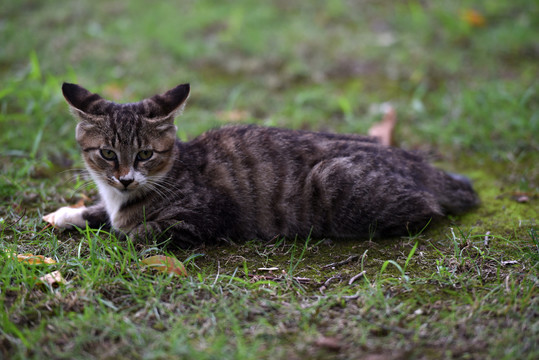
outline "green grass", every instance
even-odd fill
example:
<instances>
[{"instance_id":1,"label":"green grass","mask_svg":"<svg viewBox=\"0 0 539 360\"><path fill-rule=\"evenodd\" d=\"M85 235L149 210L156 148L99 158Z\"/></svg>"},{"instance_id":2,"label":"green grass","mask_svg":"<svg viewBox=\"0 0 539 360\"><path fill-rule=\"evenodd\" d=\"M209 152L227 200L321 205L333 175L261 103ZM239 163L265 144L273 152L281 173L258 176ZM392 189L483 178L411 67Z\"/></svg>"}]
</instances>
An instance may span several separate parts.
<instances>
[{"instance_id":1,"label":"green grass","mask_svg":"<svg viewBox=\"0 0 539 360\"><path fill-rule=\"evenodd\" d=\"M0 15L0 249L0 358L251 359L445 358L532 359L539 357L538 287L539 237L537 230L539 162L538 30L539 5L529 1L470 1L402 2L378 1L194 1L149 3L141 1L61 1L7 1ZM130 245L102 231L62 232L45 228L40 216L85 194L95 199L97 192L80 174L82 164L74 139L74 122L59 91L62 81L75 82L118 101L135 101L189 81L193 90L187 109L177 122L181 139L190 139L207 129L226 123L228 114L241 114L239 121L293 128L364 133L380 117L379 106L388 101L398 110L397 145L425 152L439 167L471 177L483 203L470 213L431 225L425 232L395 239L340 241L313 239L277 239L271 243L250 242L180 250L168 244ZM183 279L140 266L139 260L158 253L174 256L185 262L189 276ZM55 265L27 265L6 254L37 253L57 260ZM54 289L40 284L37 278L59 269L67 283ZM474 26L462 18L466 9L476 9L486 20L484 26ZM272 273L257 269L277 267ZM352 284L349 279L363 272ZM516 201L526 195L528 202Z\"/></svg>"}]
</instances>

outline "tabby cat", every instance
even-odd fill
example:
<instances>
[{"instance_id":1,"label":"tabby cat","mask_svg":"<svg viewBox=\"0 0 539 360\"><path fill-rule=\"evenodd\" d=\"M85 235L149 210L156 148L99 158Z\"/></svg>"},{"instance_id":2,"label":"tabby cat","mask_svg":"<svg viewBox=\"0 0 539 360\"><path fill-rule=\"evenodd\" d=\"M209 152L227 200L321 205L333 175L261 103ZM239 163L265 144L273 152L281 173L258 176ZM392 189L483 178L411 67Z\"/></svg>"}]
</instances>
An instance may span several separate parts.
<instances>
[{"instance_id":1,"label":"tabby cat","mask_svg":"<svg viewBox=\"0 0 539 360\"><path fill-rule=\"evenodd\" d=\"M249 125L229 126L209 131L188 142L178 140L174 119L183 109L190 91L189 84L180 85L167 92L136 103L115 104L75 84L64 83L62 88L64 96L79 121L76 131L76 139L81 149L87 169L99 189L101 201L94 206L78 208L63 207L43 218L59 228L109 226L119 234L124 234L134 241L172 238L178 246L191 246L223 239L242 240L255 239L271 239L278 236L295 237L343 237L364 238L376 235L391 236L416 231L433 219L449 213L460 213L478 204L478 197L465 177L449 174L432 167L419 156L400 149L381 145L373 138L358 135L297 131Z\"/></svg>"}]
</instances>

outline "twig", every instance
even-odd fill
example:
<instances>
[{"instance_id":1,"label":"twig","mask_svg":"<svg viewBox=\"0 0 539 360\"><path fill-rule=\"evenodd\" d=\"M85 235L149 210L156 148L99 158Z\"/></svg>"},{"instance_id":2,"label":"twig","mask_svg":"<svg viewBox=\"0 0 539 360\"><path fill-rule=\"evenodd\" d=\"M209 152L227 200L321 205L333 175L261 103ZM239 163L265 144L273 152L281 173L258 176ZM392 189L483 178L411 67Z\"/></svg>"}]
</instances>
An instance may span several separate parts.
<instances>
[{"instance_id":1,"label":"twig","mask_svg":"<svg viewBox=\"0 0 539 360\"><path fill-rule=\"evenodd\" d=\"M319 288L319 291L323 294L330 282L336 279L340 279L342 278L341 275L334 275L326 280L323 285Z\"/></svg>"},{"instance_id":2,"label":"twig","mask_svg":"<svg viewBox=\"0 0 539 360\"><path fill-rule=\"evenodd\" d=\"M360 297L360 292L355 293L357 294L346 296L342 296L343 299L348 300L352 300L356 299Z\"/></svg>"},{"instance_id":3,"label":"twig","mask_svg":"<svg viewBox=\"0 0 539 360\"><path fill-rule=\"evenodd\" d=\"M484 246L487 247L489 246L489 239L490 241L489 234L490 236L490 231L487 231L484 238Z\"/></svg>"},{"instance_id":4,"label":"twig","mask_svg":"<svg viewBox=\"0 0 539 360\"><path fill-rule=\"evenodd\" d=\"M321 267L321 269L323 269L335 267L344 265L349 263L359 258L359 256L357 255L351 255L346 259L342 261L328 264Z\"/></svg>"},{"instance_id":5,"label":"twig","mask_svg":"<svg viewBox=\"0 0 539 360\"><path fill-rule=\"evenodd\" d=\"M334 276L333 276L329 278L324 282L323 286L327 286L330 282L336 279L338 279L342 278L341 275L336 275Z\"/></svg>"},{"instance_id":6,"label":"twig","mask_svg":"<svg viewBox=\"0 0 539 360\"><path fill-rule=\"evenodd\" d=\"M270 272L273 271L277 271L280 269L276 267L272 267L266 268L267 267L262 267L257 269L259 271L266 271Z\"/></svg>"},{"instance_id":7,"label":"twig","mask_svg":"<svg viewBox=\"0 0 539 360\"><path fill-rule=\"evenodd\" d=\"M264 275L248 274L249 277L256 279L266 280L273 281L281 281L286 280L286 277L282 276L268 276ZM310 283L314 282L311 278L301 277L290 277L290 279L292 279L300 283Z\"/></svg>"},{"instance_id":8,"label":"twig","mask_svg":"<svg viewBox=\"0 0 539 360\"><path fill-rule=\"evenodd\" d=\"M10 224L6 224L6 226L11 227L15 226L18 222L19 223L26 214L27 209L25 208L23 209L22 210L22 214L20 214L20 217L16 220Z\"/></svg>"},{"instance_id":9,"label":"twig","mask_svg":"<svg viewBox=\"0 0 539 360\"><path fill-rule=\"evenodd\" d=\"M365 269L364 271L362 271L358 274L354 276L349 280L348 285L352 285L353 282L359 278L364 276L366 273Z\"/></svg>"},{"instance_id":10,"label":"twig","mask_svg":"<svg viewBox=\"0 0 539 360\"><path fill-rule=\"evenodd\" d=\"M518 261L514 260L509 260L505 261L502 261L501 264L502 266L517 265L518 263Z\"/></svg>"},{"instance_id":11,"label":"twig","mask_svg":"<svg viewBox=\"0 0 539 360\"><path fill-rule=\"evenodd\" d=\"M220 272L220 262L218 259L218 263L217 266L218 264L217 273L215 279L212 285L213 288L216 284L217 283Z\"/></svg>"},{"instance_id":12,"label":"twig","mask_svg":"<svg viewBox=\"0 0 539 360\"><path fill-rule=\"evenodd\" d=\"M48 223L47 225L43 227L40 231L37 232L37 234L39 234L43 232L47 229L53 226L52 224Z\"/></svg>"}]
</instances>

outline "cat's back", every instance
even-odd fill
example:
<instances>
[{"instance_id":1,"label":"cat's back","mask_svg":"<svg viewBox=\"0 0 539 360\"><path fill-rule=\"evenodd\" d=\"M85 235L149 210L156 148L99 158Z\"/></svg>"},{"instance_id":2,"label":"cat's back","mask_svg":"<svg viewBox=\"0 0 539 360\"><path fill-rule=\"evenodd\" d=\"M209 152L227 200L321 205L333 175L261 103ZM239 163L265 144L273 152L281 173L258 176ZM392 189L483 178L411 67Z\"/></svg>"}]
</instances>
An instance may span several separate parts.
<instances>
[{"instance_id":1,"label":"cat's back","mask_svg":"<svg viewBox=\"0 0 539 360\"><path fill-rule=\"evenodd\" d=\"M191 146L205 149L208 155L217 158L240 158L245 157L246 161L253 160L257 162L268 160L272 162L278 162L290 157L300 157L302 162L310 158L317 160L326 157L346 156L359 151L368 151L377 152L384 147L371 137L352 134L340 134L286 129L253 125L233 125L210 130L190 142Z\"/></svg>"},{"instance_id":2,"label":"cat's back","mask_svg":"<svg viewBox=\"0 0 539 360\"><path fill-rule=\"evenodd\" d=\"M255 237L270 238L277 234L292 236L299 234L307 235L315 224L312 234L353 234L364 230L369 219L349 223L350 216L349 212L358 214L364 212L372 214L388 206L389 187L400 181L395 177L402 167L409 168L405 161L421 166L421 159L410 154L403 155L399 149L391 149L381 145L372 138L358 135L322 133L246 125L225 127L209 131L185 144L184 159L180 163L187 164L196 156L196 172L199 182L206 184L208 191L213 191L217 198L225 198L232 203L230 208L239 209L237 226L246 226L241 232L249 233L247 228L256 230ZM377 198L377 202L363 202L361 196L366 199Z\"/></svg>"}]
</instances>

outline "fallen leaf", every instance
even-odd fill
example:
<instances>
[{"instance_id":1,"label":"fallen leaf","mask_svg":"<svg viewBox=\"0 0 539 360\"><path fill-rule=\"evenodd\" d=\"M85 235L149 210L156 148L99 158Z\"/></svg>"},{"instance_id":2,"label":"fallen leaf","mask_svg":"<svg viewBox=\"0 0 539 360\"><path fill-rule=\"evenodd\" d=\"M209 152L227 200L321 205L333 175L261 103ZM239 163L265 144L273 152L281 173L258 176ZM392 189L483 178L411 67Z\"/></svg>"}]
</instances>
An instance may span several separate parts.
<instances>
[{"instance_id":1,"label":"fallen leaf","mask_svg":"<svg viewBox=\"0 0 539 360\"><path fill-rule=\"evenodd\" d=\"M517 202L522 203L526 203L530 201L529 197L525 195L521 195L523 196L519 196L516 200Z\"/></svg>"},{"instance_id":2,"label":"fallen leaf","mask_svg":"<svg viewBox=\"0 0 539 360\"><path fill-rule=\"evenodd\" d=\"M248 111L240 110L232 110L228 111L220 111L216 113L217 117L220 121L227 122L239 122L247 120L250 116L250 114Z\"/></svg>"},{"instance_id":3,"label":"fallen leaf","mask_svg":"<svg viewBox=\"0 0 539 360\"><path fill-rule=\"evenodd\" d=\"M160 271L170 273L174 273L180 276L187 276L187 272L182 262L175 258L162 255L154 255L156 256L151 256L140 261L144 264Z\"/></svg>"},{"instance_id":4,"label":"fallen leaf","mask_svg":"<svg viewBox=\"0 0 539 360\"><path fill-rule=\"evenodd\" d=\"M66 281L60 272L58 270L51 273L45 275L39 278L39 281L54 288L58 287L59 285L63 285L67 282Z\"/></svg>"},{"instance_id":5,"label":"fallen leaf","mask_svg":"<svg viewBox=\"0 0 539 360\"><path fill-rule=\"evenodd\" d=\"M481 13L476 10L472 9L464 9L463 11L462 9L460 16L463 21L470 25L474 27L481 27L485 26L486 22L485 18Z\"/></svg>"},{"instance_id":6,"label":"fallen leaf","mask_svg":"<svg viewBox=\"0 0 539 360\"><path fill-rule=\"evenodd\" d=\"M42 255L35 255L27 253L28 254L11 254L7 253L8 257L15 257L17 258L19 262L25 262L32 265L37 264L55 264L56 262L54 259L45 257Z\"/></svg>"},{"instance_id":7,"label":"fallen leaf","mask_svg":"<svg viewBox=\"0 0 539 360\"><path fill-rule=\"evenodd\" d=\"M381 144L388 146L392 145L393 141L393 134L397 119L395 109L391 105L387 105L384 111L384 115L383 119L379 122L372 125L368 132L369 136L378 138Z\"/></svg>"},{"instance_id":8,"label":"fallen leaf","mask_svg":"<svg viewBox=\"0 0 539 360\"><path fill-rule=\"evenodd\" d=\"M120 84L114 83L110 83L105 86L103 90L104 95L108 97L112 98L112 100L119 101L124 97L125 91L126 90L125 86Z\"/></svg>"},{"instance_id":9,"label":"fallen leaf","mask_svg":"<svg viewBox=\"0 0 539 360\"><path fill-rule=\"evenodd\" d=\"M315 342L316 345L320 347L325 348L332 351L338 352L342 347L342 343L339 339L335 337L331 337L321 336Z\"/></svg>"}]
</instances>

